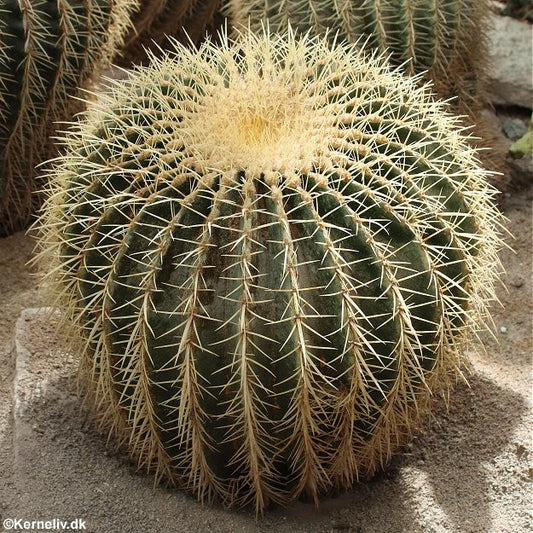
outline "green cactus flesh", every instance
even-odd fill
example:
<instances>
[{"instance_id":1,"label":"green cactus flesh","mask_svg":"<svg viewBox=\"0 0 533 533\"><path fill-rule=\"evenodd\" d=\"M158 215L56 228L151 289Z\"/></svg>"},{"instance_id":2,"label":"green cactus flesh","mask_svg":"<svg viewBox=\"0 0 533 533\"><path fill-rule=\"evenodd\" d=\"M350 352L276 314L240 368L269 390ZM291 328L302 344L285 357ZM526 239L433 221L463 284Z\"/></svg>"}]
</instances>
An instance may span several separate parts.
<instances>
[{"instance_id":1,"label":"green cactus flesh","mask_svg":"<svg viewBox=\"0 0 533 533\"><path fill-rule=\"evenodd\" d=\"M137 0L9 0L5 0L0 8L0 235L5 235L25 227L40 198L34 192L41 187L36 178L38 172L34 167L56 154L51 141L59 122L69 121L80 108L80 102L73 97L79 96L79 87L87 86L90 79L108 62L123 34L129 20L128 14Z\"/></svg>"},{"instance_id":2,"label":"green cactus flesh","mask_svg":"<svg viewBox=\"0 0 533 533\"><path fill-rule=\"evenodd\" d=\"M465 348L484 319L497 267L500 216L492 204L493 193L456 123L428 93L377 58L368 59L353 45L330 46L324 39L244 34L236 42L224 38L219 48L204 43L197 53L181 47L112 85L64 140L67 151L50 172L50 193L41 218L41 258L64 314L70 339L78 339L82 380L101 422L140 462L165 480L195 492L202 499L219 499L226 505L253 505L260 513L270 501L284 503L304 495L315 499L330 489L347 487L385 465L395 447L408 440L436 391L447 389L460 371Z\"/></svg>"},{"instance_id":3,"label":"green cactus flesh","mask_svg":"<svg viewBox=\"0 0 533 533\"><path fill-rule=\"evenodd\" d=\"M532 115L529 124L528 130L526 132L523 136L512 144L509 148L509 154L514 158L520 158L529 155L533 155L533 113Z\"/></svg>"},{"instance_id":4,"label":"green cactus flesh","mask_svg":"<svg viewBox=\"0 0 533 533\"><path fill-rule=\"evenodd\" d=\"M379 0L326 0L319 2L308 0L225 0L224 9L231 23L237 26L249 26L256 31L267 25L272 32L283 31L289 23L293 29L321 34L329 33L330 38L354 42L363 39L368 50L390 54L390 60L396 65L401 65L407 74L424 73L424 78L432 82L434 89L441 98L459 98L455 101L458 112L478 113L484 102L484 84L487 54L484 34L487 26L486 17L490 10L489 2L485 0Z\"/></svg>"}]
</instances>

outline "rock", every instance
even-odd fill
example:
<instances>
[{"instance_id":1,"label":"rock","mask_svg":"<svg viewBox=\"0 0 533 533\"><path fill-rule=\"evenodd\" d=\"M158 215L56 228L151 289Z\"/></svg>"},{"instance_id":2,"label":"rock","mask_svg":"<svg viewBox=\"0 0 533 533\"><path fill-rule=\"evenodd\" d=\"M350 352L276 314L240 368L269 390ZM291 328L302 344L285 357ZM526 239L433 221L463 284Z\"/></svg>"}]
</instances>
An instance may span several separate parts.
<instances>
[{"instance_id":1,"label":"rock","mask_svg":"<svg viewBox=\"0 0 533 533\"><path fill-rule=\"evenodd\" d=\"M526 132L527 128L523 121L514 117L513 119L508 119L503 122L502 128L507 138L511 140L515 141L521 138Z\"/></svg>"},{"instance_id":2,"label":"rock","mask_svg":"<svg viewBox=\"0 0 533 533\"><path fill-rule=\"evenodd\" d=\"M492 64L489 70L489 98L492 103L499 105L514 105L529 108L533 108L533 66L532 62L533 46L533 26L525 22L521 22L509 17L504 17L496 15L490 15L490 22L493 28L489 30L489 52Z\"/></svg>"},{"instance_id":3,"label":"rock","mask_svg":"<svg viewBox=\"0 0 533 533\"><path fill-rule=\"evenodd\" d=\"M522 277L518 276L519 277L515 277L511 282L511 285L516 288L519 288L523 286L524 284L524 280Z\"/></svg>"}]
</instances>

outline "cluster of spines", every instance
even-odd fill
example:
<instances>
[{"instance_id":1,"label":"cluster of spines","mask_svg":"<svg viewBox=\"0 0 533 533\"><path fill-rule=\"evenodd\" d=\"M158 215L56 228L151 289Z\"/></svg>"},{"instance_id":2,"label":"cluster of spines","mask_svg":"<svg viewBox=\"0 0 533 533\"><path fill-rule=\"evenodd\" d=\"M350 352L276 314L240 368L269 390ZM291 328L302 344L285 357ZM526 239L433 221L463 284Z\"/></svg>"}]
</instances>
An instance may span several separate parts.
<instances>
[{"instance_id":1,"label":"cluster of spines","mask_svg":"<svg viewBox=\"0 0 533 533\"><path fill-rule=\"evenodd\" d=\"M39 200L33 193L40 188L36 179L38 172L35 167L55 154L50 137L54 135L57 123L69 120L80 108L80 102L73 98L79 95L79 87L83 87L114 54L128 24L130 11L135 4L135 0L5 0L0 11L0 233L4 235L25 227Z\"/></svg>"},{"instance_id":2,"label":"cluster of spines","mask_svg":"<svg viewBox=\"0 0 533 533\"><path fill-rule=\"evenodd\" d=\"M66 140L68 150L51 174L51 192L43 217L42 256L56 265L50 277L83 353L82 374L103 425L127 445L140 464L156 470L158 476L194 491L202 499L220 499L229 506L253 503L259 513L271 501L285 503L305 494L315 499L328 489L347 487L360 476L370 475L389 459L391 451L412 432L435 390L444 387L459 370L470 333L480 325L492 294L499 220L485 177L452 120L424 89L345 44L332 49L325 41L249 35L235 44L223 39L220 49L206 43L197 54L176 45L176 56L167 56L111 88ZM280 87L280 79L303 98L312 122L294 123L325 128L312 162L292 169L266 168L261 174L232 164L213 166L210 158L221 146L200 153L186 139L210 139L208 131L191 131L208 98L240 84L261 109L255 90ZM295 144L309 140L310 130L293 131ZM273 88L273 110L280 106L279 95ZM236 129L241 117L231 116Z\"/></svg>"}]
</instances>

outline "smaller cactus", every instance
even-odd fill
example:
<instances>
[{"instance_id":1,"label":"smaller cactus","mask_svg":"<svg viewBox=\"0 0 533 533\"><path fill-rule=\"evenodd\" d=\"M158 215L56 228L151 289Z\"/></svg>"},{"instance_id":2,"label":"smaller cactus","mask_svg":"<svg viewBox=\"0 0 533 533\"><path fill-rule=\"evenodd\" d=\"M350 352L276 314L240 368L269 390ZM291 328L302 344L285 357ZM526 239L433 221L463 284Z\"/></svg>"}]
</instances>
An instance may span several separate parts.
<instances>
[{"instance_id":1,"label":"smaller cactus","mask_svg":"<svg viewBox=\"0 0 533 533\"><path fill-rule=\"evenodd\" d=\"M58 123L70 120L80 108L80 101L73 98L80 95L79 87L84 87L113 56L129 23L129 14L137 0L3 0L0 9L0 236L9 234L26 226L40 198L32 193L38 188L35 166L54 155L55 151L50 137L54 135Z\"/></svg>"},{"instance_id":2,"label":"smaller cactus","mask_svg":"<svg viewBox=\"0 0 533 533\"><path fill-rule=\"evenodd\" d=\"M184 43L198 44L207 33L214 33L216 27L220 25L219 9L221 0L141 0L141 5L133 17L133 27L126 38L124 48L116 59L117 63L127 66L133 63L143 63L147 61L146 49L150 49L155 55L160 50L166 48L169 37L173 37Z\"/></svg>"},{"instance_id":3,"label":"smaller cactus","mask_svg":"<svg viewBox=\"0 0 533 533\"><path fill-rule=\"evenodd\" d=\"M530 120L528 129L524 135L519 139L512 144L509 148L509 154L514 158L520 158L529 155L533 155L533 113Z\"/></svg>"}]
</instances>

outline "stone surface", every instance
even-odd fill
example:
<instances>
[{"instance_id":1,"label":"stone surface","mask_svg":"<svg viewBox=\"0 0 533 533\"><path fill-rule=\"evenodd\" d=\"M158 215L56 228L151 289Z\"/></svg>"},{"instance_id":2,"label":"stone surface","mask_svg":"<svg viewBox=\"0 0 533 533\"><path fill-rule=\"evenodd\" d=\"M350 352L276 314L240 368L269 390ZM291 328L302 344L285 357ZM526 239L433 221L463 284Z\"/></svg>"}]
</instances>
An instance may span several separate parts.
<instances>
[{"instance_id":1,"label":"stone surface","mask_svg":"<svg viewBox=\"0 0 533 533\"><path fill-rule=\"evenodd\" d=\"M507 138L511 140L515 141L519 139L527 132L527 127L525 123L521 120L517 118L511 118L513 119L508 119L503 122L502 128Z\"/></svg>"},{"instance_id":2,"label":"stone surface","mask_svg":"<svg viewBox=\"0 0 533 533\"><path fill-rule=\"evenodd\" d=\"M495 105L515 105L528 108L533 108L533 26L525 22L521 22L509 17L490 15L492 28L489 32L489 51L491 59L491 66L489 72L489 98Z\"/></svg>"},{"instance_id":3,"label":"stone surface","mask_svg":"<svg viewBox=\"0 0 533 533\"><path fill-rule=\"evenodd\" d=\"M533 155L526 155L518 160L510 157L508 159L508 164L513 176L513 186L516 188L521 188L531 186L533 183Z\"/></svg>"}]
</instances>

